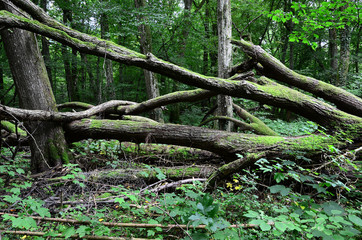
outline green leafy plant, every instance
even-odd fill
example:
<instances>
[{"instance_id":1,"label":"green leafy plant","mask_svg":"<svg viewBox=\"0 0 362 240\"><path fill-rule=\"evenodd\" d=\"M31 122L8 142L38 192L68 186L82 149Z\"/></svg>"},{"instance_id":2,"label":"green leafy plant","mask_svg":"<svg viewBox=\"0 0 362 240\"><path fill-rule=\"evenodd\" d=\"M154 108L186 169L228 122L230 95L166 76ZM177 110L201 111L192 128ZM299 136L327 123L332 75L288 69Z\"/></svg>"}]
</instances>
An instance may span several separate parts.
<instances>
[{"instance_id":1,"label":"green leafy plant","mask_svg":"<svg viewBox=\"0 0 362 240\"><path fill-rule=\"evenodd\" d=\"M68 163L70 164L65 164L64 167L67 168L68 173L64 176L61 177L61 179L68 180L72 180L72 182L80 186L81 187L85 187L85 185L84 183L79 181L79 179L83 179L84 180L86 178L85 175L79 174L82 173L82 169L78 167L78 164L74 164Z\"/></svg>"}]
</instances>

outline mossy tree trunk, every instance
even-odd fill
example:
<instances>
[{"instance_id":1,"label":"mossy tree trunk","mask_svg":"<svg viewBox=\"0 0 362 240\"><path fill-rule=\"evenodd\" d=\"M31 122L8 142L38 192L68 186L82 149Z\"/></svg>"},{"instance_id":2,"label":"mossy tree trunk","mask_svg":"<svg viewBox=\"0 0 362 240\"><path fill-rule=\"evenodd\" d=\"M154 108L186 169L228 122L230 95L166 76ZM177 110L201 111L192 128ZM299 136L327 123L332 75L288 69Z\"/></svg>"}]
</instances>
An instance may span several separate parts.
<instances>
[{"instance_id":1,"label":"mossy tree trunk","mask_svg":"<svg viewBox=\"0 0 362 240\"><path fill-rule=\"evenodd\" d=\"M11 30L3 30L1 34L13 77L16 85L20 100L21 107L28 109L37 109L51 111L57 111L55 101L50 84L43 58L42 57L34 34L20 29L13 29ZM59 124L51 122L42 122L34 121L26 123L26 128L30 135L30 146L32 154L31 159L31 169L33 173L41 172L53 167L69 161L68 149L66 144L62 127ZM6 8L9 12L14 10L12 8L3 5L2 8Z\"/></svg>"},{"instance_id":2,"label":"mossy tree trunk","mask_svg":"<svg viewBox=\"0 0 362 240\"><path fill-rule=\"evenodd\" d=\"M59 42L64 43L81 51L102 57L106 54L109 59L130 65L141 67L162 74L180 82L230 96L239 97L253 100L273 106L284 108L294 112L320 124L327 127L341 127L343 131L352 129L355 133L359 131L359 124L355 127L351 124L356 123L360 123L361 119L353 115L347 114L324 102L287 87L271 81L265 78L258 80L250 78L246 78L239 81L235 81L205 76L201 74L190 71L151 55L146 56L133 51L121 46L108 42L105 49L100 39L89 36L70 29L52 20L40 9L35 9L40 15L36 17L58 29L53 28L40 23L12 15L5 11L1 11L0 18L0 22L6 26L11 27L18 27L36 32L49 37ZM288 83L321 95L326 95L331 97L340 109L345 110L355 109L354 115L359 115L359 109L362 109L361 99L341 89L329 84L297 74L287 68L259 47L257 47L245 41L237 42L241 44L246 52L258 54L257 60L262 63L264 67L270 64L270 68L276 68L276 71L282 72L284 76L295 76L298 78L292 78ZM341 101L335 102L344 98L343 106ZM341 93L335 96L331 93Z\"/></svg>"},{"instance_id":3,"label":"mossy tree trunk","mask_svg":"<svg viewBox=\"0 0 362 240\"><path fill-rule=\"evenodd\" d=\"M266 156L280 157L288 155L289 157L291 151L303 151L308 155L320 154L322 150L326 148L331 144L339 145L339 143L336 139L327 137L322 135L311 135L300 137L263 136L257 135L235 133L204 128L171 124L167 124L118 120L106 120L84 119L68 123L65 128L68 141L77 141L90 138L95 139L116 139L122 141L129 141L139 143L150 143L169 144L196 148L209 151L231 160L236 159L238 154L251 154L264 152Z\"/></svg>"},{"instance_id":4,"label":"mossy tree trunk","mask_svg":"<svg viewBox=\"0 0 362 240\"><path fill-rule=\"evenodd\" d=\"M244 40L237 41L233 39L232 43L242 47L244 52L261 64L263 67L258 67L259 73L266 76L296 87L311 93L318 97L320 97L335 104L339 109L357 116L362 117L362 99L350 93L345 90L311 77L305 76L297 73L287 67L277 59L272 56L259 46L253 44Z\"/></svg>"},{"instance_id":5,"label":"mossy tree trunk","mask_svg":"<svg viewBox=\"0 0 362 240\"><path fill-rule=\"evenodd\" d=\"M352 115L349 115L337 110L332 106L319 100L287 87L273 82L264 78L262 81L256 81L250 78L241 80L237 82L230 80L205 76L201 74L185 69L156 57L151 54L147 56L138 53L121 46L108 42L105 49L100 39L74 31L48 19L48 17L44 20L53 26L60 29L64 29L64 31L52 28L35 21L28 20L2 11L0 15L0 22L5 25L11 27L18 27L33 31L46 36L84 52L103 57L106 53L109 59L130 65L136 66L162 74L183 83L231 96L249 99L273 106L284 108L294 112L320 124L332 126L341 125L345 126L356 118ZM352 109L356 110L353 114L359 116L360 110L362 116L362 104L358 105L362 100L344 90L311 78L297 74L283 65L276 59L265 53L259 46L255 51L256 54L263 54L257 58L259 62L263 60L263 56L271 61L266 61L279 70L286 73L280 76L290 77L297 76L288 82L292 85L331 97L334 102L342 110L350 111ZM246 46L246 52L249 48L254 49L254 45L245 41L239 43Z\"/></svg>"},{"instance_id":6,"label":"mossy tree trunk","mask_svg":"<svg viewBox=\"0 0 362 240\"><path fill-rule=\"evenodd\" d=\"M245 41L233 41L243 47L244 51L262 65L258 70L275 78L324 98L334 103L339 109L327 103L263 77L256 79L250 76L241 78L237 81L226 79L205 76L160 59L150 54L144 55L115 44L109 42L105 45L103 40L73 30L57 23L27 0L11 0L15 4L24 4L24 9L40 22L9 14L5 11L0 11L0 22L3 26L23 28L51 38L78 50L83 52L110 59L125 64L135 66L162 74L180 82L208 90L198 90L186 91L196 99L202 94L203 96L221 94L254 100L261 103L283 108L293 111L332 130L340 129L349 133L352 139L361 141L362 123L362 100L355 96L341 89L314 79L296 73L265 52L262 48ZM72 122L67 125L67 133L70 139L75 140L86 138L112 138L126 141L164 143L195 147L211 151L226 157L235 158L236 153L253 153L261 151L273 155L282 154L291 150L297 150L315 153L331 144L339 144L335 140L317 135L291 138L279 137L246 135L186 126L126 121L81 120ZM167 99L161 97L148 102L147 106L124 106L117 111L138 111L142 108L154 107ZM48 121L73 121L59 116L55 118L55 113L48 113ZM6 107L0 106L0 117L2 117L2 111L6 113ZM180 99L184 97L186 93L176 96Z\"/></svg>"}]
</instances>

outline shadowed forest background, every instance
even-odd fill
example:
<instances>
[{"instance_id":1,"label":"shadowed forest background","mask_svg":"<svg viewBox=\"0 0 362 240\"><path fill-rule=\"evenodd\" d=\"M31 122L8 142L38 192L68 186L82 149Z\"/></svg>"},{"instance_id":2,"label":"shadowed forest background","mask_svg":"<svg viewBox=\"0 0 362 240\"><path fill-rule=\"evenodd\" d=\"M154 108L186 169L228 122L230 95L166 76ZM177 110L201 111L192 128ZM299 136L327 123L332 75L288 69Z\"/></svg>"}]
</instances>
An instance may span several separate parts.
<instances>
[{"instance_id":1,"label":"shadowed forest background","mask_svg":"<svg viewBox=\"0 0 362 240\"><path fill-rule=\"evenodd\" d=\"M0 164L0 239L49 239L66 238L107 239L358 239L361 229L361 174L362 130L361 19L361 2L354 0L322 1L258 0L254 1L214 0L101 0L62 0L0 0L1 47L0 80L1 159Z\"/></svg>"}]
</instances>

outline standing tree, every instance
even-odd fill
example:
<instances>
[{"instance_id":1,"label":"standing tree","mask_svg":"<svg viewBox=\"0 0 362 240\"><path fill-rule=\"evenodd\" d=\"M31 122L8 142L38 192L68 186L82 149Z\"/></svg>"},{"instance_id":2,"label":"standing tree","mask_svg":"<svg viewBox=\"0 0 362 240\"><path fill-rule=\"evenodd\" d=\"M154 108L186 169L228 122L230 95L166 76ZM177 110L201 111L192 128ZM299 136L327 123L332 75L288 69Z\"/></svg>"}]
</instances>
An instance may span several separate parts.
<instances>
[{"instance_id":1,"label":"standing tree","mask_svg":"<svg viewBox=\"0 0 362 240\"><path fill-rule=\"evenodd\" d=\"M37 44L37 41L34 34L25 30L15 29L4 29L1 34L11 70L16 86L20 101L20 107L27 109L38 109L53 112L57 111L56 105L44 62ZM42 122L35 121L31 122L26 122L25 126L30 137L31 159L31 169L33 173L42 172L59 165L63 163L68 163L70 157L64 135L61 125L51 122ZM0 7L10 12L20 12L3 2Z\"/></svg>"},{"instance_id":2,"label":"standing tree","mask_svg":"<svg viewBox=\"0 0 362 240\"><path fill-rule=\"evenodd\" d=\"M146 24L146 17L140 12L139 17L141 24L138 26L140 38L140 49L142 53L146 55L152 52L152 38L150 25ZM152 71L143 70L146 87L146 91L148 99L156 98L160 96L159 90L158 83L156 76ZM163 116L161 108L158 108L151 111L151 118L159 122L163 122ZM146 0L135 0L135 5L137 9L141 12L146 6Z\"/></svg>"},{"instance_id":3,"label":"standing tree","mask_svg":"<svg viewBox=\"0 0 362 240\"><path fill-rule=\"evenodd\" d=\"M41 52L45 62L49 80L51 84L52 88L53 86L52 76L51 63L51 59L49 46L49 42L46 37L42 37L41 39L42 47ZM40 4L42 8L43 8L46 13L47 10L47 5L48 1L46 0L41 0Z\"/></svg>"},{"instance_id":4,"label":"standing tree","mask_svg":"<svg viewBox=\"0 0 362 240\"><path fill-rule=\"evenodd\" d=\"M101 103L103 99L107 99L107 96L111 96L108 98L112 99L116 99L116 95L114 86L113 67L112 61L108 59L104 59L103 68L104 73L106 78L105 94L102 98L102 94L99 95L99 103ZM109 19L106 12L103 12L101 15L100 26L101 24L101 38L104 39L108 40L111 38L108 36L109 30ZM108 1L104 1L105 4ZM103 43L106 44L106 43L107 42Z\"/></svg>"},{"instance_id":5,"label":"standing tree","mask_svg":"<svg viewBox=\"0 0 362 240\"><path fill-rule=\"evenodd\" d=\"M232 63L232 51L231 38L232 34L231 19L231 4L230 0L218 0L217 13L218 11L218 23L217 21L218 29L218 77L221 78L226 79L230 77L229 74ZM217 114L220 116L233 117L232 97L223 95L217 95ZM221 130L232 131L232 122L223 120L218 120L219 124L219 129Z\"/></svg>"},{"instance_id":6,"label":"standing tree","mask_svg":"<svg viewBox=\"0 0 362 240\"><path fill-rule=\"evenodd\" d=\"M273 132L256 131L257 122L250 117L246 117L244 122L237 123L246 130L256 132L260 135L255 135L214 130L203 128L169 124L161 124L153 121L137 118L137 122L131 120L135 117L127 116L145 112L167 104L172 104L183 101L196 101L221 94L253 100L268 105L287 109L321 125L335 135L342 133L358 143L362 140L362 99L342 89L310 77L299 74L288 68L262 48L244 40L237 41L233 39L232 43L241 47L243 51L258 64L252 64L248 69L255 68L258 74L263 75L257 78L250 75L240 74L237 80L219 78L207 76L186 69L158 58L151 54L144 55L108 41L106 46L102 39L79 32L60 24L50 17L41 9L28 0L10 0L16 5L24 10L36 20L12 14L6 11L0 11L0 26L12 28L22 28L53 39L85 53L107 58L120 63L138 67L161 74L188 85L203 88L170 93L138 104L121 106L125 101L111 101L78 113L58 113L50 110L44 111L29 111L0 106L0 119L13 119L14 116L20 119L35 121L41 120L55 122L63 122L69 139L74 141L89 138L97 138L116 139L124 141L152 142L190 146L211 151L229 159L245 156L242 160L247 162L263 156L272 157L278 157L289 156L290 151L301 151L308 156L321 154L322 150L332 144L347 146L339 137L317 134L294 137L275 136ZM110 113L114 116L121 116L121 120L83 119L101 112ZM265 77L266 75L281 82L283 85ZM17 61L25 54L21 56L17 55ZM31 91L39 91L38 87ZM303 89L302 93L296 90Z\"/></svg>"}]
</instances>

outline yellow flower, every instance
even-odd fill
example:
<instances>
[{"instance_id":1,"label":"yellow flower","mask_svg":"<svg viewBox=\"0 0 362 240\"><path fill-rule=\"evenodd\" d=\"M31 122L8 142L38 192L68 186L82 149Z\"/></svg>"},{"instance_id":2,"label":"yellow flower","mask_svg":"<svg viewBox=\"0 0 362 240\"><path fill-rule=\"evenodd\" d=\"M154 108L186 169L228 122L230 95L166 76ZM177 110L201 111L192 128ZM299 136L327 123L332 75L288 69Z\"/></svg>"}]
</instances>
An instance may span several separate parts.
<instances>
[{"instance_id":1,"label":"yellow flower","mask_svg":"<svg viewBox=\"0 0 362 240\"><path fill-rule=\"evenodd\" d=\"M235 191L236 190L242 189L242 187L243 186L239 185L235 187Z\"/></svg>"},{"instance_id":2,"label":"yellow flower","mask_svg":"<svg viewBox=\"0 0 362 240\"><path fill-rule=\"evenodd\" d=\"M237 183L240 181L237 179L233 179L234 182Z\"/></svg>"},{"instance_id":3,"label":"yellow flower","mask_svg":"<svg viewBox=\"0 0 362 240\"><path fill-rule=\"evenodd\" d=\"M101 222L105 219L100 218L102 219L99 219L100 223Z\"/></svg>"},{"instance_id":4,"label":"yellow flower","mask_svg":"<svg viewBox=\"0 0 362 240\"><path fill-rule=\"evenodd\" d=\"M23 239L27 238L27 235L25 235L20 238Z\"/></svg>"},{"instance_id":5,"label":"yellow flower","mask_svg":"<svg viewBox=\"0 0 362 240\"><path fill-rule=\"evenodd\" d=\"M232 188L232 183L228 182L229 183L226 183L227 188Z\"/></svg>"}]
</instances>

